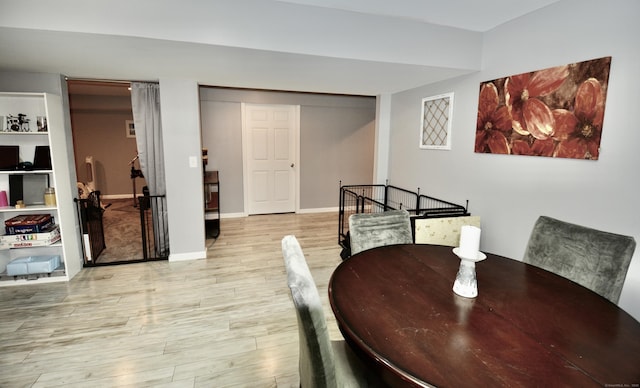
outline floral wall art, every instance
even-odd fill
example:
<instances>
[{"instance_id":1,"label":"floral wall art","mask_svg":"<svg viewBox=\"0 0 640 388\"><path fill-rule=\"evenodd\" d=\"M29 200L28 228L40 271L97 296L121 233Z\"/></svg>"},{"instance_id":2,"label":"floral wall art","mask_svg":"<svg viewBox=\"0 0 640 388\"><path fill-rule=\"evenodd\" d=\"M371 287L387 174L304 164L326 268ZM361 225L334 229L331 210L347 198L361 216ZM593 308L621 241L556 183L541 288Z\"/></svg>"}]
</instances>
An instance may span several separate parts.
<instances>
[{"instance_id":1,"label":"floral wall art","mask_svg":"<svg viewBox=\"0 0 640 388\"><path fill-rule=\"evenodd\" d=\"M599 155L611 57L597 59L520 74L481 83L478 108L475 147L475 153L509 154L597 160Z\"/></svg>"}]
</instances>

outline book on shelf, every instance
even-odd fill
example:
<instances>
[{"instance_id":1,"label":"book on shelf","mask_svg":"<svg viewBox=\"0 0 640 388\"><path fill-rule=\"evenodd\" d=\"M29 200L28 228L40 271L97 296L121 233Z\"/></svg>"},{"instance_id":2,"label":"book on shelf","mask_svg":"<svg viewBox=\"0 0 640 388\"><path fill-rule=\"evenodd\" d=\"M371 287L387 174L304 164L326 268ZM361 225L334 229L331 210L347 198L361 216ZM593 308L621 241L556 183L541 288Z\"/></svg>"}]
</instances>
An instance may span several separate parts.
<instances>
[{"instance_id":1,"label":"book on shelf","mask_svg":"<svg viewBox=\"0 0 640 388\"><path fill-rule=\"evenodd\" d=\"M19 215L5 221L6 234L20 234L41 233L55 225L53 217L49 214L34 214L30 215Z\"/></svg>"},{"instance_id":2,"label":"book on shelf","mask_svg":"<svg viewBox=\"0 0 640 388\"><path fill-rule=\"evenodd\" d=\"M60 241L61 237L58 225L55 225L39 233L6 234L0 237L0 244L12 248L16 248L33 247L50 245Z\"/></svg>"},{"instance_id":3,"label":"book on shelf","mask_svg":"<svg viewBox=\"0 0 640 388\"><path fill-rule=\"evenodd\" d=\"M10 248L26 248L35 247L48 246L58 242L62 239L59 235L49 240L42 240L20 241L8 242L6 245Z\"/></svg>"}]
</instances>

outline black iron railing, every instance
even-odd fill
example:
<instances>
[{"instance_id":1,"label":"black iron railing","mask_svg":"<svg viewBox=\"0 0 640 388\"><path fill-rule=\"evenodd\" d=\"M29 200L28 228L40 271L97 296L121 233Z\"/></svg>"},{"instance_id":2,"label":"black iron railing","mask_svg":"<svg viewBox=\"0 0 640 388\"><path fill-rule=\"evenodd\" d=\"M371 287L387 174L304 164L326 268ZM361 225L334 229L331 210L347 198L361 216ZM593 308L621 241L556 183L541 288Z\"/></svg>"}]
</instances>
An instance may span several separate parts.
<instances>
[{"instance_id":1,"label":"black iron railing","mask_svg":"<svg viewBox=\"0 0 640 388\"><path fill-rule=\"evenodd\" d=\"M138 196L140 214L143 254L144 260L160 260L167 259L169 255L169 237L166 198L164 195L159 196L155 195Z\"/></svg>"},{"instance_id":2,"label":"black iron railing","mask_svg":"<svg viewBox=\"0 0 640 388\"><path fill-rule=\"evenodd\" d=\"M425 195L398 187L390 185L376 184L378 185L341 185L339 203L339 227L338 236L339 244L343 247L342 258L349 257L350 245L349 241L348 220L351 215L357 213L375 213L390 210L406 209L412 217L412 225L416 217L448 217L469 215L467 208L468 204L464 206L447 201Z\"/></svg>"},{"instance_id":3,"label":"black iron railing","mask_svg":"<svg viewBox=\"0 0 640 388\"><path fill-rule=\"evenodd\" d=\"M83 261L84 265L94 265L95 261L105 248L105 241L103 223L103 209L101 205L100 194L99 190L89 193L86 199L74 199L77 205L77 208L83 241L82 245L84 257Z\"/></svg>"}]
</instances>

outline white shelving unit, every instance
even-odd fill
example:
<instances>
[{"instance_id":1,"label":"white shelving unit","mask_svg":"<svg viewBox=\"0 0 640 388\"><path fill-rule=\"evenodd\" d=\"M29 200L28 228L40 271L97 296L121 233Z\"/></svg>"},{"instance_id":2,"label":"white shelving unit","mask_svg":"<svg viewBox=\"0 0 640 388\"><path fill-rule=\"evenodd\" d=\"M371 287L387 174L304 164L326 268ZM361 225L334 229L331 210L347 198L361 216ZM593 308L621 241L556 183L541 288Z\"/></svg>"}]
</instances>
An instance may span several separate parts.
<instances>
[{"instance_id":1,"label":"white shelving unit","mask_svg":"<svg viewBox=\"0 0 640 388\"><path fill-rule=\"evenodd\" d=\"M49 186L56 189L56 206L47 206L39 204L29 205L25 208L0 207L0 236L5 234L5 220L24 214L51 214L59 226L61 237L60 242L45 246L9 249L5 246L0 246L0 286L67 281L79 272L82 267L82 253L79 224L74 199L77 195L77 189L70 128L65 125L63 105L61 96L44 93L0 93L0 116L5 120L8 115L26 114L30 121L30 132L0 131L0 145L19 145L20 158L22 162L33 162L36 146L50 146L52 170L14 171L0 171L0 191L6 191L10 199L10 176L15 175L23 175L40 174L48 176ZM62 263L51 275L43 274L15 277L6 275L6 265L14 258L44 255L59 255ZM36 116L47 116L48 131L37 133ZM36 196L41 194L31 192L31 196Z\"/></svg>"}]
</instances>

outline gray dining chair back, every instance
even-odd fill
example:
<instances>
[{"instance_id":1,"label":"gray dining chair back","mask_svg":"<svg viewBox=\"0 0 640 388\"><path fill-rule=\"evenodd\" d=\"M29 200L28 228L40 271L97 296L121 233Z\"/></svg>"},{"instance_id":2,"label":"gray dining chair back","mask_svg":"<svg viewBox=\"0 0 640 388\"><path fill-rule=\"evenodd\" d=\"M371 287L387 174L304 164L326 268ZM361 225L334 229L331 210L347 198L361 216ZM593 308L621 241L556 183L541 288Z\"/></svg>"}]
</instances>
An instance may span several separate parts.
<instances>
[{"instance_id":1,"label":"gray dining chair back","mask_svg":"<svg viewBox=\"0 0 640 388\"><path fill-rule=\"evenodd\" d=\"M458 217L443 217L415 218L414 221L415 226L414 230L415 240L415 244L429 244L450 246L455 247L459 246L462 225L468 225L480 227L480 216L460 216Z\"/></svg>"},{"instance_id":2,"label":"gray dining chair back","mask_svg":"<svg viewBox=\"0 0 640 388\"><path fill-rule=\"evenodd\" d=\"M635 249L636 243L633 237L610 233L562 221L546 216L540 216L534 226L522 261L555 273L571 280L595 292L617 304L631 259Z\"/></svg>"},{"instance_id":3,"label":"gray dining chair back","mask_svg":"<svg viewBox=\"0 0 640 388\"><path fill-rule=\"evenodd\" d=\"M349 348L344 341L331 341L320 297L315 283L307 264L301 248L295 236L289 235L282 238L282 249L287 276L287 281L296 311L299 333L299 361L300 387L305 388L366 387L368 386L363 366Z\"/></svg>"},{"instance_id":4,"label":"gray dining chair back","mask_svg":"<svg viewBox=\"0 0 640 388\"><path fill-rule=\"evenodd\" d=\"M407 211L403 210L393 210L376 213L360 213L354 214L349 217L349 229L351 252L352 256L362 251L377 247L396 244L408 244L413 243L413 239L409 214Z\"/></svg>"}]
</instances>

